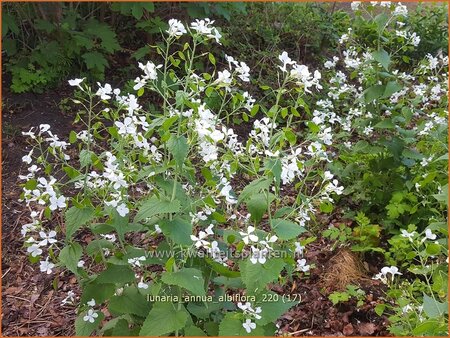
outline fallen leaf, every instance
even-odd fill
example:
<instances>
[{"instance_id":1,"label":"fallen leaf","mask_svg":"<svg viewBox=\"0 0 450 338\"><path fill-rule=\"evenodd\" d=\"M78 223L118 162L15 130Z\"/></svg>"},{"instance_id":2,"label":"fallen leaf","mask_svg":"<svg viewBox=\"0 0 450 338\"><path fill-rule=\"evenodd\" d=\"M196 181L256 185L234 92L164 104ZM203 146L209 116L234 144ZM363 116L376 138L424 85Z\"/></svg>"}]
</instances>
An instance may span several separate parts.
<instances>
[{"instance_id":1,"label":"fallen leaf","mask_svg":"<svg viewBox=\"0 0 450 338\"><path fill-rule=\"evenodd\" d=\"M358 328L360 335L365 336L372 335L375 331L376 327L375 324L371 323L360 323L359 325L358 323Z\"/></svg>"}]
</instances>

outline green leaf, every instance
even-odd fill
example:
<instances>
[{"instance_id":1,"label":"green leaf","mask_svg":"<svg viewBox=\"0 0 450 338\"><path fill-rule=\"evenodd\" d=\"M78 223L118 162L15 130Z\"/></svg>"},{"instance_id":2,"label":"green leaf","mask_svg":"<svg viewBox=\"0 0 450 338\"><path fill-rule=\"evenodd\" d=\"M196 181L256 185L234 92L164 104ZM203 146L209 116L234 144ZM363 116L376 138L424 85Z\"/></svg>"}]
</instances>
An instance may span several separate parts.
<instances>
[{"instance_id":1,"label":"green leaf","mask_svg":"<svg viewBox=\"0 0 450 338\"><path fill-rule=\"evenodd\" d=\"M179 167L183 167L182 166L187 155L189 151L189 148L186 137L182 136L177 136L172 134L169 139L167 144L168 148L168 149L173 156L176 162Z\"/></svg>"},{"instance_id":2,"label":"green leaf","mask_svg":"<svg viewBox=\"0 0 450 338\"><path fill-rule=\"evenodd\" d=\"M271 258L263 265L259 263L254 264L249 260L241 261L239 265L241 273L241 277L243 282L247 287L250 294L257 291L261 291L266 288L267 284L277 279L285 264L283 260L279 258Z\"/></svg>"},{"instance_id":3,"label":"green leaf","mask_svg":"<svg viewBox=\"0 0 450 338\"><path fill-rule=\"evenodd\" d=\"M94 207L85 207L81 209L74 206L69 209L65 212L66 224L65 223L66 229L66 236L69 240L75 232L82 226L88 222L94 219L95 211Z\"/></svg>"},{"instance_id":4,"label":"green leaf","mask_svg":"<svg viewBox=\"0 0 450 338\"><path fill-rule=\"evenodd\" d=\"M93 152L92 152L85 149L81 150L79 155L80 163L80 167L83 168L91 164L92 162L92 156Z\"/></svg>"},{"instance_id":5,"label":"green leaf","mask_svg":"<svg viewBox=\"0 0 450 338\"><path fill-rule=\"evenodd\" d=\"M434 320L428 320L419 324L414 328L412 332L413 332L414 336L438 336L438 334L435 334L436 330L440 328L439 327L440 323L438 321ZM440 334L443 336L446 334Z\"/></svg>"},{"instance_id":6,"label":"green leaf","mask_svg":"<svg viewBox=\"0 0 450 338\"><path fill-rule=\"evenodd\" d=\"M389 98L390 96L396 92L400 91L404 87L395 81L391 81L386 84L384 94L383 92L382 98Z\"/></svg>"},{"instance_id":7,"label":"green leaf","mask_svg":"<svg viewBox=\"0 0 450 338\"><path fill-rule=\"evenodd\" d=\"M136 280L135 274L131 268L127 265L119 265L109 264L106 270L100 273L98 277L96 278L96 282L100 284L110 284L108 283L123 284L133 282Z\"/></svg>"},{"instance_id":8,"label":"green leaf","mask_svg":"<svg viewBox=\"0 0 450 338\"><path fill-rule=\"evenodd\" d=\"M193 268L184 268L174 272L164 272L161 277L161 280L165 283L169 285L174 285L179 286L186 289L195 295L200 296L204 296L206 293L204 287L205 282L201 271Z\"/></svg>"},{"instance_id":9,"label":"green leaf","mask_svg":"<svg viewBox=\"0 0 450 338\"><path fill-rule=\"evenodd\" d=\"M391 61L390 58L389 54L383 49L379 49L381 50L375 51L372 54L373 59L381 64L383 68L384 68L387 72Z\"/></svg>"},{"instance_id":10,"label":"green leaf","mask_svg":"<svg viewBox=\"0 0 450 338\"><path fill-rule=\"evenodd\" d=\"M266 195L262 193L254 195L246 202L249 211L251 214L251 219L258 223L259 223L263 216L266 211L267 211L268 203ZM272 193L269 197L269 202L271 202L275 197Z\"/></svg>"},{"instance_id":11,"label":"green leaf","mask_svg":"<svg viewBox=\"0 0 450 338\"><path fill-rule=\"evenodd\" d=\"M133 314L145 318L148 314L151 307L151 303L147 301L146 296L140 294L136 287L127 287L120 296L113 296L109 301L108 308L110 312L114 315L129 314Z\"/></svg>"},{"instance_id":12,"label":"green leaf","mask_svg":"<svg viewBox=\"0 0 450 338\"><path fill-rule=\"evenodd\" d=\"M96 303L100 304L111 297L116 291L116 286L113 284L98 284L93 282L88 284L83 287L83 291L80 302L82 304L86 303L92 299L95 299Z\"/></svg>"},{"instance_id":13,"label":"green leaf","mask_svg":"<svg viewBox=\"0 0 450 338\"><path fill-rule=\"evenodd\" d=\"M381 316L383 314L386 307L386 304L382 303L378 304L377 305L374 309L376 314L379 316Z\"/></svg>"},{"instance_id":14,"label":"green leaf","mask_svg":"<svg viewBox=\"0 0 450 338\"><path fill-rule=\"evenodd\" d=\"M391 120L392 119L385 119L381 121L374 125L374 128L383 129L394 129L395 127L395 126Z\"/></svg>"},{"instance_id":15,"label":"green leaf","mask_svg":"<svg viewBox=\"0 0 450 338\"><path fill-rule=\"evenodd\" d=\"M216 61L214 55L212 53L208 53L208 57L210 62L211 62L212 65L216 65Z\"/></svg>"},{"instance_id":16,"label":"green leaf","mask_svg":"<svg viewBox=\"0 0 450 338\"><path fill-rule=\"evenodd\" d=\"M306 232L306 229L298 224L288 220L280 219L275 219L277 218L273 219L272 218L271 227L275 232L279 238L285 240L289 240L295 238L300 234Z\"/></svg>"},{"instance_id":17,"label":"green leaf","mask_svg":"<svg viewBox=\"0 0 450 338\"><path fill-rule=\"evenodd\" d=\"M251 196L261 191L262 190L266 190L270 187L271 181L268 177L262 177L258 179L253 181L244 188L240 194L238 199L238 203L239 203L247 199Z\"/></svg>"},{"instance_id":18,"label":"green leaf","mask_svg":"<svg viewBox=\"0 0 450 338\"><path fill-rule=\"evenodd\" d=\"M364 98L366 103L370 103L374 100L378 99L379 98L383 95L385 90L385 86L383 85L373 85L365 90L364 93Z\"/></svg>"},{"instance_id":19,"label":"green leaf","mask_svg":"<svg viewBox=\"0 0 450 338\"><path fill-rule=\"evenodd\" d=\"M77 265L82 255L82 248L80 244L76 243L71 243L71 244L63 248L60 252L58 258L61 263L69 270L75 274L78 274L77 268L78 269Z\"/></svg>"},{"instance_id":20,"label":"green leaf","mask_svg":"<svg viewBox=\"0 0 450 338\"><path fill-rule=\"evenodd\" d=\"M244 321L239 313L235 313L229 312L225 316L220 322L219 331L219 336L265 336L263 327L257 324L256 328L249 333L248 334L242 325Z\"/></svg>"},{"instance_id":21,"label":"green leaf","mask_svg":"<svg viewBox=\"0 0 450 338\"><path fill-rule=\"evenodd\" d=\"M160 227L165 236L169 237L174 243L182 245L191 245L192 243L190 236L192 233L192 223L189 221L178 217L171 220L163 220L159 222Z\"/></svg>"},{"instance_id":22,"label":"green leaf","mask_svg":"<svg viewBox=\"0 0 450 338\"><path fill-rule=\"evenodd\" d=\"M76 132L75 132L72 130L69 135L69 142L72 144L76 142L77 140L77 136Z\"/></svg>"},{"instance_id":23,"label":"green leaf","mask_svg":"<svg viewBox=\"0 0 450 338\"><path fill-rule=\"evenodd\" d=\"M427 245L426 250L427 254L432 255L430 256L435 256L439 254L441 250L441 246L439 244L433 243L431 243Z\"/></svg>"},{"instance_id":24,"label":"green leaf","mask_svg":"<svg viewBox=\"0 0 450 338\"><path fill-rule=\"evenodd\" d=\"M89 70L96 70L101 73L104 73L105 69L109 64L105 57L100 53L96 51L92 51L94 52L88 52L82 55L82 57L86 65Z\"/></svg>"},{"instance_id":25,"label":"green leaf","mask_svg":"<svg viewBox=\"0 0 450 338\"><path fill-rule=\"evenodd\" d=\"M180 309L178 309L178 305L167 302L157 302L159 303L154 303L154 305L143 324L143 325L139 333L140 336L156 336L167 335L172 332L182 329L185 325L189 317L189 314L182 304Z\"/></svg>"},{"instance_id":26,"label":"green leaf","mask_svg":"<svg viewBox=\"0 0 450 338\"><path fill-rule=\"evenodd\" d=\"M184 329L184 335L187 336L207 336L207 334L199 328L195 326L189 326Z\"/></svg>"},{"instance_id":27,"label":"green leaf","mask_svg":"<svg viewBox=\"0 0 450 338\"><path fill-rule=\"evenodd\" d=\"M171 213L175 213L179 211L181 206L178 200L171 201L165 200L159 200L156 196L152 196L152 197L143 203L139 209L137 214L135 217L134 222L138 222L146 218L149 218L159 214Z\"/></svg>"},{"instance_id":28,"label":"green leaf","mask_svg":"<svg viewBox=\"0 0 450 338\"><path fill-rule=\"evenodd\" d=\"M262 318L257 321L257 325L265 325L274 322L282 316L286 312L292 307L298 304L300 302L283 300L282 296L279 296L277 301L266 301L259 304L262 310L261 314ZM276 295L276 294L271 292L271 294ZM275 299L277 298L272 298Z\"/></svg>"},{"instance_id":29,"label":"green leaf","mask_svg":"<svg viewBox=\"0 0 450 338\"><path fill-rule=\"evenodd\" d=\"M84 321L84 316L88 313L85 311L80 314L77 318L75 322L75 335L78 336L90 336L93 331L97 329L101 322L104 318L104 314L100 311L95 311L95 313L99 316L94 320L93 324L88 321Z\"/></svg>"},{"instance_id":30,"label":"green leaf","mask_svg":"<svg viewBox=\"0 0 450 338\"><path fill-rule=\"evenodd\" d=\"M428 317L432 319L437 318L444 315L448 313L448 304L439 302L431 297L425 294L423 294L423 309L425 313Z\"/></svg>"},{"instance_id":31,"label":"green leaf","mask_svg":"<svg viewBox=\"0 0 450 338\"><path fill-rule=\"evenodd\" d=\"M229 269L221 264L212 260L211 258L207 257L206 256L205 260L212 268L212 269L220 275L223 276L231 278L235 278L240 276L240 272L238 271L233 271Z\"/></svg>"},{"instance_id":32,"label":"green leaf","mask_svg":"<svg viewBox=\"0 0 450 338\"><path fill-rule=\"evenodd\" d=\"M137 60L139 60L143 58L145 56L151 53L151 47L149 46L145 46L140 48L137 51L132 54L132 57Z\"/></svg>"}]
</instances>

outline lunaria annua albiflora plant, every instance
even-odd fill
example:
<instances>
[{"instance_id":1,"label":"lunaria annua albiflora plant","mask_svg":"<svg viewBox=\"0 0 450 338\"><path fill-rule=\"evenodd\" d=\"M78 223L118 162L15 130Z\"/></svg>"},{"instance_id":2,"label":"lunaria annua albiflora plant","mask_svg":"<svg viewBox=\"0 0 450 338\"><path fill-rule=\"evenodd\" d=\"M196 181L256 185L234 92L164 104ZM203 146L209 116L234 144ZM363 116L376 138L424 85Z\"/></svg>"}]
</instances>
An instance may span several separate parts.
<instances>
[{"instance_id":1,"label":"lunaria annua albiflora plant","mask_svg":"<svg viewBox=\"0 0 450 338\"><path fill-rule=\"evenodd\" d=\"M359 46L351 30L339 39L343 57L332 57L319 72L296 62L285 52L278 56L279 88L261 87L265 95L260 101L243 89L250 81L251 70L245 63L225 54L221 67L217 67L216 56L203 51L208 44L220 42L221 34L210 19L197 20L188 26L173 18L164 36L164 47L155 47L162 62L138 63L143 74L132 82L130 93L99 82L94 90L84 79L72 79L68 83L76 88L74 102L82 108L76 119L86 127L78 133L72 131L68 141L60 140L46 123L23 134L31 139L32 148L22 160L29 165L28 172L19 178L24 181L22 199L30 209L30 222L21 226L27 252L43 273L50 274L67 269L76 276L81 290L80 298L71 290L62 303L77 305L80 312L75 323L77 335L103 334L108 335L195 335L276 334L276 320L300 301L289 295L281 296L270 290L267 284L293 278L306 278L314 266L303 257L308 244L316 239L307 231L317 212L332 207L335 199L344 193L344 188L330 168L338 153L349 154L353 148L366 146L377 130L394 126L399 134L406 130L409 121L402 120L397 104L407 107L416 123L410 131L426 141L445 121L445 112L439 108L447 90L447 57L429 55L411 74L394 70L392 59L384 49L372 50ZM421 39L398 25L396 37L401 44L413 46ZM389 285L400 273L395 266L384 268L377 277ZM239 133L230 127L237 117L252 122L251 130ZM400 18L405 14L399 4L389 13L389 18ZM199 72L195 65L200 61L209 65L210 72ZM56 214L64 214L64 224L56 224ZM437 236L427 231L425 240L434 240ZM109 318L100 310L108 307ZM388 74L385 78L378 77L380 72Z\"/></svg>"}]
</instances>

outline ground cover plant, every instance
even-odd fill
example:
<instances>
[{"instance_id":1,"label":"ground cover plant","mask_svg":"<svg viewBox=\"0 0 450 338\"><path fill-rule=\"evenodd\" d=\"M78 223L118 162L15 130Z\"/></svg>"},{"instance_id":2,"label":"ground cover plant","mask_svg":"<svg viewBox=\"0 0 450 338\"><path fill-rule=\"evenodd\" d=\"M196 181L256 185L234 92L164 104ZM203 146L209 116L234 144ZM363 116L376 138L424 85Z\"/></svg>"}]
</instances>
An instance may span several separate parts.
<instances>
[{"instance_id":1,"label":"ground cover plant","mask_svg":"<svg viewBox=\"0 0 450 338\"><path fill-rule=\"evenodd\" d=\"M171 18L157 43L147 46L156 57L138 63L141 74L120 87L75 77L67 82L74 91L70 101L76 111L75 127L66 140L57 136L47 122L22 133L30 143L22 160L28 167L19 175L22 191L20 202L28 209L27 222L22 222L20 230L29 259L45 275L50 276L57 291L61 275L74 276L74 290L67 290L62 305L76 307L75 334L80 335L188 335L255 335L312 334L314 323L290 329L312 283L320 285L320 294L331 308L347 311L351 306L372 317L364 319L350 311L344 325L322 318L324 327L347 334L373 335L382 321L387 334L398 335L448 335L448 244L447 240L448 166L447 114L448 58L443 51L418 57L416 51L422 39L412 28L418 24L409 18L407 7L399 3L352 3L353 25L336 40L337 52L315 68L298 62L286 50L273 57L277 79L251 78L259 72L231 55L221 45L223 32L211 19L197 19L188 23Z\"/></svg>"}]
</instances>

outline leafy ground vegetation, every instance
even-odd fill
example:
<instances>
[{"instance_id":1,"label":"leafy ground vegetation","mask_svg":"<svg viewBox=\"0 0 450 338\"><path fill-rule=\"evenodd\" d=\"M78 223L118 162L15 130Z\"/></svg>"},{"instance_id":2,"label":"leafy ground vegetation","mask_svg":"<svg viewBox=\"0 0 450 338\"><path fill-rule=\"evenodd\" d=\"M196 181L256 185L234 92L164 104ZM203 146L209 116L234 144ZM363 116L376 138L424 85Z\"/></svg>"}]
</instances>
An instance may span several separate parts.
<instances>
[{"instance_id":1,"label":"leafy ground vegetation","mask_svg":"<svg viewBox=\"0 0 450 338\"><path fill-rule=\"evenodd\" d=\"M41 101L30 101L28 110L34 121L17 128L11 117L4 120L3 223L3 331L10 335L105 335L109 336L326 335L448 335L448 232L447 224L448 182L447 114L448 104L447 10L445 6L420 6L413 10L397 2L352 3L347 12L317 4L247 4L246 13L253 13L260 24L253 27L244 14L222 22L206 19L170 18L148 44L138 47L137 75L130 67L120 71L128 77L115 85L95 80L81 69L57 90L65 93L57 108L66 115L40 113L55 94L43 83L20 89L15 70L25 69L10 58L11 91L23 91L43 85ZM153 9L140 4L116 9L136 17ZM104 47L104 37L83 53L113 53L116 48ZM295 28L303 13L312 30L300 34ZM82 25L83 35L107 31L104 25L90 27ZM11 111L18 107L5 100L3 105ZM106 67L94 76L107 76ZM62 67L68 74L77 68ZM283 16L294 18L284 25ZM280 17L268 21L275 11Z\"/></svg>"}]
</instances>

